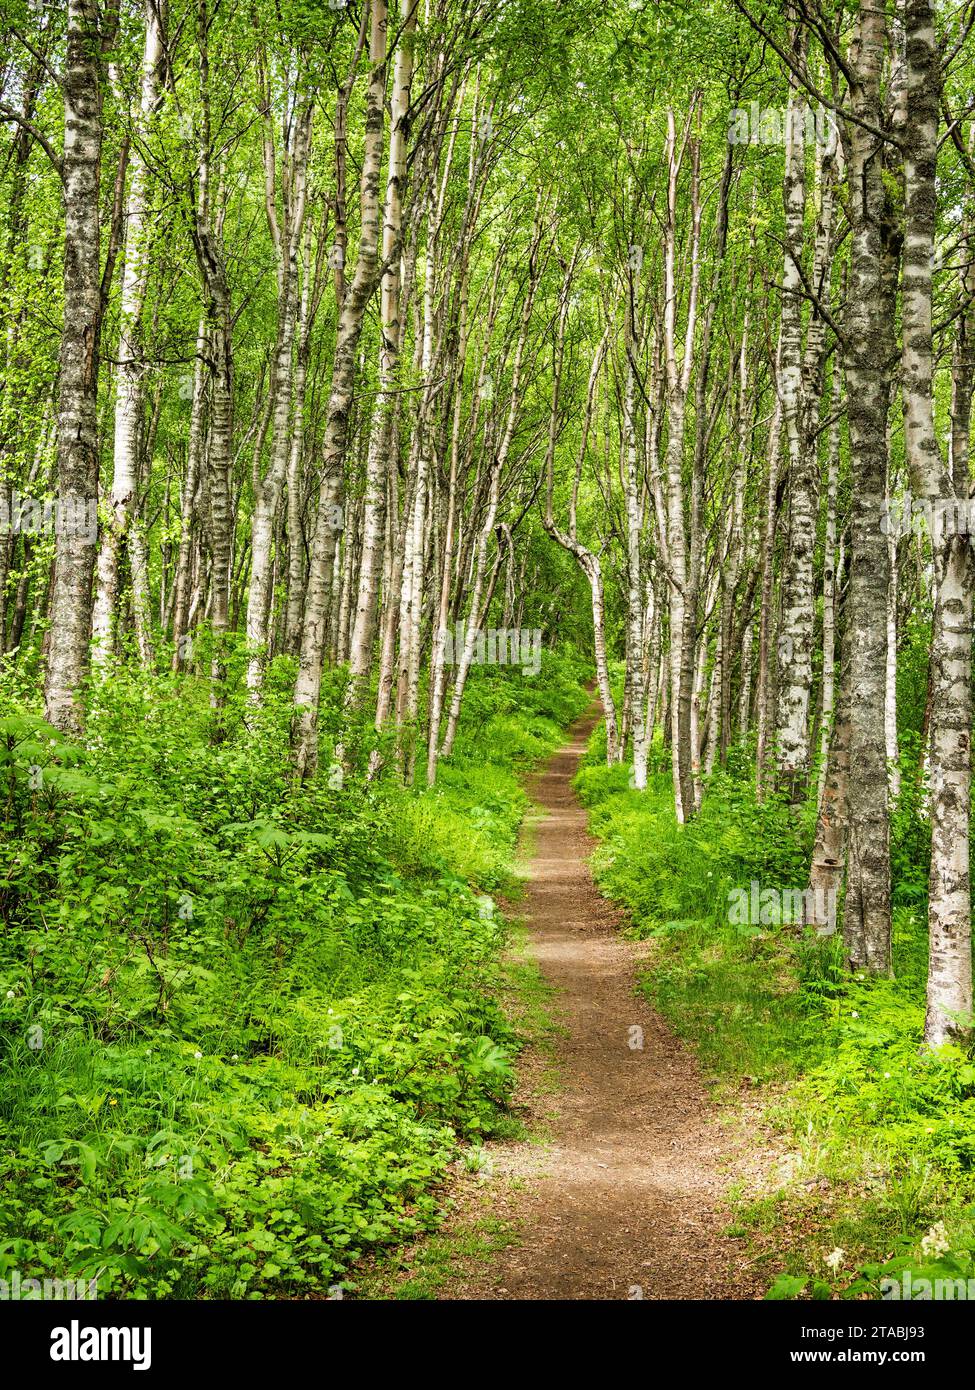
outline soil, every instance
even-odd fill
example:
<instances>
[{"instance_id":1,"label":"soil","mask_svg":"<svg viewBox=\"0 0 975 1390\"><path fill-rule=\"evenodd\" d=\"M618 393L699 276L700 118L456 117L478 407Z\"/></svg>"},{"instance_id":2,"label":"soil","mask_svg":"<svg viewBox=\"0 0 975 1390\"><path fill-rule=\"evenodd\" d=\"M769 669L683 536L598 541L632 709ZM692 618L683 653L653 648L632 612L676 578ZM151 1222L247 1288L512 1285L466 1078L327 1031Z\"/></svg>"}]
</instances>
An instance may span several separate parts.
<instances>
[{"instance_id":1,"label":"soil","mask_svg":"<svg viewBox=\"0 0 975 1390\"><path fill-rule=\"evenodd\" d=\"M595 708L573 726L570 740L538 774L529 788L538 812L528 827L532 851L526 866L526 894L518 909L529 931L529 947L553 993L549 1007L561 1029L556 1044L559 1085L555 1094L538 1090L539 1058L529 1059L519 1098L551 1142L490 1145L490 1177L476 1183L479 1212L512 1224L514 1241L449 1282L442 1299L572 1300L577 1299L747 1299L761 1297L768 1282L749 1262L745 1241L725 1233L731 1217L724 1198L739 1143L720 1122L694 1057L636 991L636 977L643 948L619 935L620 914L596 889L587 862L595 843L571 783L599 712Z\"/></svg>"}]
</instances>

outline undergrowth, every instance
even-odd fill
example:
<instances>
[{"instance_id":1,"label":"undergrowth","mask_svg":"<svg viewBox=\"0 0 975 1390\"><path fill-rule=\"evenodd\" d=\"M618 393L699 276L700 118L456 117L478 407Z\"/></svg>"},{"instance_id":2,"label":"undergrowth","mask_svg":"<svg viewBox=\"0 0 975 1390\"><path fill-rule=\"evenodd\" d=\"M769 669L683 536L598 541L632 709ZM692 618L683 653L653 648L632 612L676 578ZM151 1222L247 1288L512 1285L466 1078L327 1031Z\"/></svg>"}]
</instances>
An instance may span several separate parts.
<instances>
[{"instance_id":1,"label":"undergrowth","mask_svg":"<svg viewBox=\"0 0 975 1390\"><path fill-rule=\"evenodd\" d=\"M7 680L0 729L0 1276L98 1280L98 1297L324 1297L365 1249L407 1239L436 1221L439 1183L458 1149L503 1125L518 1038L498 1004L499 956L507 931L493 896L509 884L516 833L526 802L519 776L559 744L562 728L588 703L575 660L547 654L534 682L499 668L472 672L459 738L433 789L405 790L390 770L374 779L337 774L331 750L341 724L342 684L336 679L322 697L322 773L304 787L289 780L289 662L274 663L261 711L227 710L225 740L212 743L207 683L199 678L144 675L122 666L90 691L86 735L70 741L42 723L31 693Z\"/></svg>"},{"instance_id":2,"label":"undergrowth","mask_svg":"<svg viewBox=\"0 0 975 1390\"><path fill-rule=\"evenodd\" d=\"M735 922L733 890L804 888L807 879L813 807L798 818L774 797L756 801L752 761L739 749L711 779L700 814L685 826L677 824L665 751L654 747L647 791L630 790L630 768L606 768L604 734L596 731L576 783L600 842L592 866L602 890L628 908L632 932L655 943L640 987L680 1037L692 1043L720 1094L762 1086L766 1116L795 1146L793 1181L781 1192L743 1207L738 1220L764 1238L770 1267L781 1266L769 1297L878 1297L885 1278L970 1278L975 1277L975 1066L965 1052L950 1046L933 1055L922 1051L926 961L924 836L916 771L909 744L904 752L903 791L893 821L895 979L875 980L844 973L840 935L824 936L785 921Z\"/></svg>"}]
</instances>

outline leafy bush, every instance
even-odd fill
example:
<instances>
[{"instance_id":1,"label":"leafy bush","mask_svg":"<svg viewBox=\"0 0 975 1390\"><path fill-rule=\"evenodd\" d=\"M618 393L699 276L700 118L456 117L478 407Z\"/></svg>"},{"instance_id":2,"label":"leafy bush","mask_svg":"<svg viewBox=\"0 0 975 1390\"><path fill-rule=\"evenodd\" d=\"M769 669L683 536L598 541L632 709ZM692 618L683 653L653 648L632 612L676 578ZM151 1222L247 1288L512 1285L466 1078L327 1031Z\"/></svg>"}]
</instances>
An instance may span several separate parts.
<instances>
[{"instance_id":1,"label":"leafy bush","mask_svg":"<svg viewBox=\"0 0 975 1390\"><path fill-rule=\"evenodd\" d=\"M669 772L653 773L645 793L629 790L630 768L598 765L605 745L595 737L576 782L601 842L592 862L601 887L629 909L634 934L653 938L654 948L640 986L680 1036L693 1042L710 1076L726 1086L773 1081L780 1084L765 1113L797 1145L806 1177L837 1192L831 1239L845 1260L824 1266L822 1250L786 1251L787 1271L773 1282L770 1298L878 1295L881 1279L911 1270L916 1277L969 1277L975 1234L975 1067L967 1053L949 1046L934 1055L922 1051L927 938L924 924L929 828L924 819L918 738L908 728L901 733L902 790L892 820L895 979L877 980L844 972L840 937L822 938L790 926L729 920L729 893L756 880L764 886L802 887L807 874L812 805L798 818L773 798L756 803L749 750L734 750L727 772L713 777L699 815L684 827L675 822ZM925 1232L941 1219L948 1230L938 1260L922 1249ZM800 1223L821 1244L816 1222L807 1217ZM781 1223L781 1209L770 1216L769 1234ZM749 1217L761 1222L761 1201Z\"/></svg>"},{"instance_id":2,"label":"leafy bush","mask_svg":"<svg viewBox=\"0 0 975 1390\"><path fill-rule=\"evenodd\" d=\"M648 932L671 920L703 920L718 925L727 921L730 891L757 879L763 886L789 887L805 885L808 853L797 834L787 807L774 797L758 803L752 781L717 775L712 780L700 813L684 827L676 822L669 771L650 774L645 792L629 790L630 769L621 765L611 768L587 760L577 776L576 785L583 802L589 807L591 826L602 842L593 863L597 878L610 895L626 904L639 932Z\"/></svg>"},{"instance_id":3,"label":"leafy bush","mask_svg":"<svg viewBox=\"0 0 975 1390\"><path fill-rule=\"evenodd\" d=\"M150 677L123 666L92 691L85 739L62 738L12 690L0 729L0 915L0 1269L99 1280L99 1295L252 1297L323 1292L368 1245L408 1237L436 1218L438 1186L461 1141L491 1132L509 1095L517 1039L495 1000L506 927L488 894L506 883L524 799L516 774L558 743L560 726L587 704L577 663L546 654L542 677L533 683L496 670L471 674L471 713L434 790L405 790L391 773L372 780L329 777L295 789L288 777L289 663L274 664L262 710L228 718L229 738L211 743L207 683L184 677ZM336 679L322 702L323 763L340 728L342 687Z\"/></svg>"}]
</instances>

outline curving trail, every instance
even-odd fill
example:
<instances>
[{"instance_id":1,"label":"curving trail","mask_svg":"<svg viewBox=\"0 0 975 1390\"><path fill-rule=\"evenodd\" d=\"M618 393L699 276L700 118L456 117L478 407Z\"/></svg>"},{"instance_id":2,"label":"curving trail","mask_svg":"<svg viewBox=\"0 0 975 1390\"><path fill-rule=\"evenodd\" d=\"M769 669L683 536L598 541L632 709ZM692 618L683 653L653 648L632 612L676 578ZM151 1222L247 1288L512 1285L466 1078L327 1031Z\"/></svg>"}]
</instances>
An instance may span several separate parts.
<instances>
[{"instance_id":1,"label":"curving trail","mask_svg":"<svg viewBox=\"0 0 975 1390\"><path fill-rule=\"evenodd\" d=\"M635 971L640 949L618 936L619 912L596 890L586 862L594 843L571 783L599 712L594 708L573 727L572 738L533 781L531 790L536 807L523 913L530 935L530 947L554 993L551 1006L564 1032L558 1043L559 1092L543 1101L550 1144L496 1144L490 1148L494 1178L481 1189L488 1210L514 1224L518 1240L442 1296L469 1299L759 1298L767 1284L746 1262L743 1242L722 1234L730 1218L721 1198L727 1182L728 1136L719 1129L695 1060L635 991ZM630 1046L634 1028L642 1029L643 1050ZM521 1098L537 1112L538 1093Z\"/></svg>"}]
</instances>

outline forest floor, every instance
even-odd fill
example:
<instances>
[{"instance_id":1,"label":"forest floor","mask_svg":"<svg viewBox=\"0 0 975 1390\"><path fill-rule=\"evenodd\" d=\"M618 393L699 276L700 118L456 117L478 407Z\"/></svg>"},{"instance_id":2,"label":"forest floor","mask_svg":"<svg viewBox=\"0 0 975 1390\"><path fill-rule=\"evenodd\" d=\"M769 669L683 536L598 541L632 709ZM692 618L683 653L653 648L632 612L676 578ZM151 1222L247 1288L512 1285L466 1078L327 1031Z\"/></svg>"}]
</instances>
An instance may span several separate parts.
<instances>
[{"instance_id":1,"label":"forest floor","mask_svg":"<svg viewBox=\"0 0 975 1390\"><path fill-rule=\"evenodd\" d=\"M459 1182L452 1213L441 1234L398 1253L360 1289L366 1297L506 1300L637 1299L748 1299L761 1297L768 1285L768 1272L757 1268L745 1240L731 1233L726 1193L732 1178L755 1170L756 1154L744 1114L714 1106L694 1057L636 991L636 974L646 947L620 936L621 913L596 889L587 862L594 844L572 782L599 713L595 707L571 729L571 739L528 785L536 811L527 821L523 841L525 896L516 909L527 930L526 951L541 973L531 1005L551 1015L549 1026L530 1028L536 1039L522 1057L515 1110L526 1126L517 1139L487 1144L479 1180Z\"/></svg>"}]
</instances>

